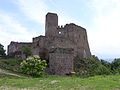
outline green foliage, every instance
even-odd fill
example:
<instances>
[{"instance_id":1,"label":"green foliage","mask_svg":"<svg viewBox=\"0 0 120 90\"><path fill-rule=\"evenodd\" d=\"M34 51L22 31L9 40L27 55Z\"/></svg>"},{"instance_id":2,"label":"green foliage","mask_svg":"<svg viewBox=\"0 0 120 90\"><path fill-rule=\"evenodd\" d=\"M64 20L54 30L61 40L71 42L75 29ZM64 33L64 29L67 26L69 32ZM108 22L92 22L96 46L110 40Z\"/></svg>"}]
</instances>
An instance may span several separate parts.
<instances>
[{"instance_id":1,"label":"green foliage","mask_svg":"<svg viewBox=\"0 0 120 90\"><path fill-rule=\"evenodd\" d=\"M34 77L42 75L44 73L44 69L45 69L47 65L46 60L42 60L37 56L32 57L28 58L21 63L21 68L23 73L34 76Z\"/></svg>"},{"instance_id":2,"label":"green foliage","mask_svg":"<svg viewBox=\"0 0 120 90\"><path fill-rule=\"evenodd\" d=\"M0 60L0 67L4 69L10 70L11 71L20 72L21 70L20 71L20 66L21 60L15 59L4 59Z\"/></svg>"},{"instance_id":3,"label":"green foliage","mask_svg":"<svg viewBox=\"0 0 120 90\"><path fill-rule=\"evenodd\" d=\"M98 68L95 69L97 69L95 73L97 75L107 75L111 74L110 70L106 67L103 65L99 65Z\"/></svg>"},{"instance_id":4,"label":"green foliage","mask_svg":"<svg viewBox=\"0 0 120 90\"><path fill-rule=\"evenodd\" d=\"M32 52L31 47L25 46L22 48L23 54L25 54L26 58L32 54Z\"/></svg>"},{"instance_id":5,"label":"green foliage","mask_svg":"<svg viewBox=\"0 0 120 90\"><path fill-rule=\"evenodd\" d=\"M85 59L81 59L76 62L75 67L75 72L76 72L78 76L85 77L97 75L101 75L105 74L106 75L110 74L110 72L108 68L107 69L104 65L103 66L99 60L93 58L87 59L83 58Z\"/></svg>"},{"instance_id":6,"label":"green foliage","mask_svg":"<svg viewBox=\"0 0 120 90\"><path fill-rule=\"evenodd\" d=\"M5 52L4 47L1 43L0 45L0 57L6 56Z\"/></svg>"},{"instance_id":7,"label":"green foliage","mask_svg":"<svg viewBox=\"0 0 120 90\"><path fill-rule=\"evenodd\" d=\"M111 63L111 69L113 72L113 74L120 74L120 58L116 59Z\"/></svg>"},{"instance_id":8,"label":"green foliage","mask_svg":"<svg viewBox=\"0 0 120 90\"><path fill-rule=\"evenodd\" d=\"M101 60L101 64L107 68L111 71L111 63L107 61L103 60Z\"/></svg>"}]
</instances>

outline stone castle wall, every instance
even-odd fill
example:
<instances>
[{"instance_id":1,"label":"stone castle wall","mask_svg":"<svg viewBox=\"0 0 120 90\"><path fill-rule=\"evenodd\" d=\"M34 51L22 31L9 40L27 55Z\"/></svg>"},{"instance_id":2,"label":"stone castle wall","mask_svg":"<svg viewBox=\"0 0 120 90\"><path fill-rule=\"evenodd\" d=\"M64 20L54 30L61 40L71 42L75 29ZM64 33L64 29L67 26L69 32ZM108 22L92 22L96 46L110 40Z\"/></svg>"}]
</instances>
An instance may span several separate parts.
<instances>
[{"instance_id":1,"label":"stone castle wall","mask_svg":"<svg viewBox=\"0 0 120 90\"><path fill-rule=\"evenodd\" d=\"M86 29L72 23L68 24L67 24L64 26L58 26L58 18L57 14L53 13L49 13L46 15L45 32L45 36L40 36L33 38L32 45L32 55L38 55L43 59L44 59L48 60L49 64L49 71L51 74L64 75L69 74L69 73L74 71L74 60L76 57L81 58L90 58L91 56L91 54L87 38L87 34ZM9 47L9 52L14 52L14 51L13 47L10 50L11 43ZM18 46L15 47L18 48Z\"/></svg>"},{"instance_id":2,"label":"stone castle wall","mask_svg":"<svg viewBox=\"0 0 120 90\"><path fill-rule=\"evenodd\" d=\"M73 71L74 71L73 68L73 63L74 55L73 57L74 50L71 48L51 48L51 50L49 52L49 61L50 65L49 63L50 72L51 74L64 75L68 74Z\"/></svg>"},{"instance_id":3,"label":"stone castle wall","mask_svg":"<svg viewBox=\"0 0 120 90\"><path fill-rule=\"evenodd\" d=\"M46 44L45 46L46 42L46 37L44 36L41 36L33 38L33 42L32 53L34 55L38 55L39 56L43 59L47 58L46 57Z\"/></svg>"},{"instance_id":4,"label":"stone castle wall","mask_svg":"<svg viewBox=\"0 0 120 90\"><path fill-rule=\"evenodd\" d=\"M87 38L87 34L86 29L83 28L79 26L72 23L68 24L66 24L66 25L62 27L58 26L58 16L56 14L52 13L49 13L45 16L47 17L46 20L46 27L44 28L48 29L46 31L46 47L48 51L48 55L49 61L50 71L53 71L51 72L56 74L63 75L64 75L69 73L73 71L74 65L74 60L76 57L81 58L90 58L91 56L91 54ZM68 48L72 50L73 53L69 53L69 55L66 51L68 50ZM51 49L54 50L58 50L51 53ZM54 20L53 18L54 15ZM62 53L61 51L62 49Z\"/></svg>"},{"instance_id":5,"label":"stone castle wall","mask_svg":"<svg viewBox=\"0 0 120 90\"><path fill-rule=\"evenodd\" d=\"M10 44L9 46L8 44L8 53L7 51L8 55L10 55L14 57L25 59L25 56L22 51L23 47L32 47L32 43L28 42L13 42L13 40Z\"/></svg>"}]
</instances>

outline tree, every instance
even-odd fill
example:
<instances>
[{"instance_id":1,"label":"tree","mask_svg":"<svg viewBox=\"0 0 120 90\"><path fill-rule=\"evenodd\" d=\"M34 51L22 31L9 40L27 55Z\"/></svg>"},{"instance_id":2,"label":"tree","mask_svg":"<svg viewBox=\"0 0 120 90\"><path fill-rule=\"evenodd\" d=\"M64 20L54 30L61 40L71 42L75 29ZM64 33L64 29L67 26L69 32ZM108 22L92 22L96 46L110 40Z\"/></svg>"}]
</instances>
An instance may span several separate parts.
<instances>
[{"instance_id":1,"label":"tree","mask_svg":"<svg viewBox=\"0 0 120 90\"><path fill-rule=\"evenodd\" d=\"M119 74L120 74L120 58L116 59L111 63L111 69L115 75L116 73Z\"/></svg>"},{"instance_id":2,"label":"tree","mask_svg":"<svg viewBox=\"0 0 120 90\"><path fill-rule=\"evenodd\" d=\"M44 69L45 69L47 65L46 60L42 60L38 57L40 56L32 56L34 57L30 57L23 61L20 66L21 66L22 72L29 75L34 76L34 77L42 75L44 73Z\"/></svg>"},{"instance_id":3,"label":"tree","mask_svg":"<svg viewBox=\"0 0 120 90\"><path fill-rule=\"evenodd\" d=\"M32 52L31 47L25 46L22 48L23 55L24 53L26 58L32 54Z\"/></svg>"},{"instance_id":4,"label":"tree","mask_svg":"<svg viewBox=\"0 0 120 90\"><path fill-rule=\"evenodd\" d=\"M110 70L111 70L111 63L107 61L101 59L101 64L103 65Z\"/></svg>"},{"instance_id":5,"label":"tree","mask_svg":"<svg viewBox=\"0 0 120 90\"><path fill-rule=\"evenodd\" d=\"M6 56L5 52L4 47L1 43L0 46L0 57L2 57Z\"/></svg>"}]
</instances>

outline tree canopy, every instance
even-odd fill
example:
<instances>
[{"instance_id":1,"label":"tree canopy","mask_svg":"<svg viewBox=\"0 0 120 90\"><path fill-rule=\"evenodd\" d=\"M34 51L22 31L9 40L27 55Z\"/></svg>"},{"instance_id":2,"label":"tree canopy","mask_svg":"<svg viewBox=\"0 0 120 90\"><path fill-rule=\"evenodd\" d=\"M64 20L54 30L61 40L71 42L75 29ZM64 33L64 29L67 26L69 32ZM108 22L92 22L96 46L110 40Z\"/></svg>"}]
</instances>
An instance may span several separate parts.
<instances>
[{"instance_id":1,"label":"tree canopy","mask_svg":"<svg viewBox=\"0 0 120 90\"><path fill-rule=\"evenodd\" d=\"M0 57L2 57L6 56L5 49L4 51L4 47L1 43L0 45Z\"/></svg>"},{"instance_id":2,"label":"tree canopy","mask_svg":"<svg viewBox=\"0 0 120 90\"><path fill-rule=\"evenodd\" d=\"M23 54L25 54L26 58L32 54L32 52L31 47L25 46L22 48Z\"/></svg>"}]
</instances>

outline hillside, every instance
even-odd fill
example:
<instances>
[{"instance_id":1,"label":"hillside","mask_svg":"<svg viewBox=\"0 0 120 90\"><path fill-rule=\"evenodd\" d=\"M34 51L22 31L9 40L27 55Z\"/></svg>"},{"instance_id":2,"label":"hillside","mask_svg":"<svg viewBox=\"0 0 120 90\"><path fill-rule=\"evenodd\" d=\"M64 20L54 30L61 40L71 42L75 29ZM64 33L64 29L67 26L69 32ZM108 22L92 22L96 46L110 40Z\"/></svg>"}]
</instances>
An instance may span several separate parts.
<instances>
[{"instance_id":1,"label":"hillside","mask_svg":"<svg viewBox=\"0 0 120 90\"><path fill-rule=\"evenodd\" d=\"M86 78L72 77L66 77L52 76L48 76L50 77L36 78L28 78L30 79L26 78L27 79L19 78L15 79L17 78L0 78L0 90L22 90L20 89L29 90L120 90L120 76L98 76Z\"/></svg>"},{"instance_id":2,"label":"hillside","mask_svg":"<svg viewBox=\"0 0 120 90\"><path fill-rule=\"evenodd\" d=\"M103 75L90 77L84 78L82 78L74 76L68 76L64 77L48 75L42 77L36 78L29 77L21 74L20 73L19 74L20 70L19 66L21 61L19 60L14 59L10 59L8 60L0 60L0 90L32 90L120 90L120 75Z\"/></svg>"},{"instance_id":3,"label":"hillside","mask_svg":"<svg viewBox=\"0 0 120 90\"><path fill-rule=\"evenodd\" d=\"M26 78L26 75L20 73L20 66L21 60L15 59L3 59L1 60L0 61L0 78Z\"/></svg>"},{"instance_id":4,"label":"hillside","mask_svg":"<svg viewBox=\"0 0 120 90\"><path fill-rule=\"evenodd\" d=\"M15 59L11 58L13 59L3 59L1 60L0 58L0 68L12 71L16 72L20 72L20 64L22 61L23 60L19 60L14 58Z\"/></svg>"}]
</instances>

